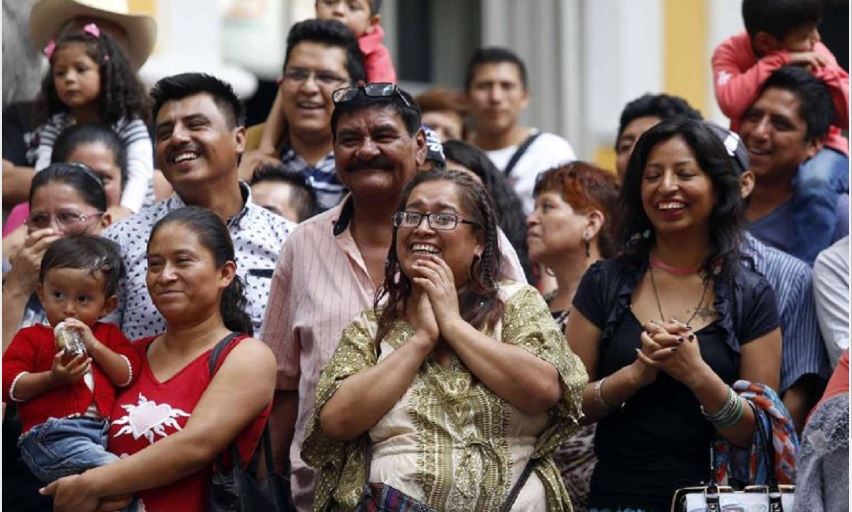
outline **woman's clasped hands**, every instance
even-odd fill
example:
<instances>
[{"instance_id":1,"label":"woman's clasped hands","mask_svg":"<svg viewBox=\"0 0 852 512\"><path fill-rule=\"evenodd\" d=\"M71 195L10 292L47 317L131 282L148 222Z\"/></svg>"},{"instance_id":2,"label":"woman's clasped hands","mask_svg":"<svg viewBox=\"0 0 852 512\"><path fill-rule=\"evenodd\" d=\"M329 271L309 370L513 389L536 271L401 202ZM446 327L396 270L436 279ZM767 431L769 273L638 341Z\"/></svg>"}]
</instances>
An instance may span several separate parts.
<instances>
[{"instance_id":1,"label":"woman's clasped hands","mask_svg":"<svg viewBox=\"0 0 852 512\"><path fill-rule=\"evenodd\" d=\"M637 361L646 369L643 373L646 384L652 382L656 376L656 372L663 371L674 379L684 384L690 388L696 387L702 380L709 367L701 356L698 340L691 327L677 320L672 320L667 323L661 323L654 321L647 323L640 337L641 343L641 348L637 349Z\"/></svg>"}]
</instances>

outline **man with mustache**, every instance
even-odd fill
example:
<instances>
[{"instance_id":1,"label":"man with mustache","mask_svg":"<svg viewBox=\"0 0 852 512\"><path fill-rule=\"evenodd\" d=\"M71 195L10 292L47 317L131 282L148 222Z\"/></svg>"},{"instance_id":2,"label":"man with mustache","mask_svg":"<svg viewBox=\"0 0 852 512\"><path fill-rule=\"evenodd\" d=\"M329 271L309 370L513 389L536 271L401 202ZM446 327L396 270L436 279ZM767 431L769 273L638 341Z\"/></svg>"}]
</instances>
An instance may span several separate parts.
<instances>
[{"instance_id":1,"label":"man with mustache","mask_svg":"<svg viewBox=\"0 0 852 512\"><path fill-rule=\"evenodd\" d=\"M350 192L341 204L300 224L284 245L275 271L261 337L274 350L278 363L277 389L270 419L276 464L283 468L288 454L292 464L291 487L296 508L301 511L309 510L313 501L315 474L301 459L300 452L307 425L315 400L315 390L321 368L332 357L344 327L360 312L373 306L374 296L384 277L384 267L392 237L392 213L396 211L403 186L423 165L426 155L426 139L421 127L420 109L408 93L391 84L369 84L365 86L347 88L334 94L335 108L331 118L335 164L339 180ZM511 264L500 273L514 280L524 280L524 274L510 245L502 242L501 249Z\"/></svg>"},{"instance_id":2,"label":"man with mustache","mask_svg":"<svg viewBox=\"0 0 852 512\"><path fill-rule=\"evenodd\" d=\"M310 19L294 24L288 35L285 61L279 87L282 92L281 112L286 121L287 129L277 155L268 155L257 150L249 153L240 167L242 178L250 180L259 163L281 161L285 169L302 175L316 193L318 211L324 211L338 204L346 191L335 173L330 122L333 105L331 96L334 90L365 80L365 70L357 39L345 25L335 20Z\"/></svg>"},{"instance_id":3,"label":"man with mustache","mask_svg":"<svg viewBox=\"0 0 852 512\"><path fill-rule=\"evenodd\" d=\"M238 275L242 282L247 301L246 311L251 317L254 331L258 333L267 301L274 263L284 241L295 224L253 203L248 185L237 179L237 162L245 144L244 110L230 85L212 76L200 73L185 73L164 78L155 84L151 92L155 125L155 148L157 164L175 191L173 195L111 226L103 235L119 244L126 273L119 286L120 307L106 320L118 324L130 340L158 334L165 330L164 320L153 306L146 285L147 262L146 254L149 235L155 223L172 211L190 205L208 208L218 214L227 225L234 244ZM174 291L181 291L181 282L174 278Z\"/></svg>"}]
</instances>

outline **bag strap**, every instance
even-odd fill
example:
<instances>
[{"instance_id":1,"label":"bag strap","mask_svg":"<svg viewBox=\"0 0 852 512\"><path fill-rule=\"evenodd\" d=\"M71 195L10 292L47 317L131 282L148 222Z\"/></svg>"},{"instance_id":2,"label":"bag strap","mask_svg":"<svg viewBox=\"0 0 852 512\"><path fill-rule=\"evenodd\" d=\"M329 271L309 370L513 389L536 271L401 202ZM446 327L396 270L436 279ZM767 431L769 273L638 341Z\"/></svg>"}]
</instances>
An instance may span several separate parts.
<instances>
[{"instance_id":1,"label":"bag strap","mask_svg":"<svg viewBox=\"0 0 852 512\"><path fill-rule=\"evenodd\" d=\"M500 512L509 512L514 504L518 496L536 465L536 459L530 458L530 459L525 466L519 478L510 491L506 499L500 508Z\"/></svg>"},{"instance_id":2,"label":"bag strap","mask_svg":"<svg viewBox=\"0 0 852 512\"><path fill-rule=\"evenodd\" d=\"M239 333L231 332L220 340L213 348L208 363L208 368L211 379L215 375L218 362L222 353L228 345ZM232 464L241 466L239 452L236 441L232 441L228 446L227 451L231 458ZM248 471L255 475L259 459L259 455L256 449L247 467ZM217 457L216 461L220 468L224 466L223 454L221 452ZM264 429L263 437L268 437L268 425Z\"/></svg>"},{"instance_id":3,"label":"bag strap","mask_svg":"<svg viewBox=\"0 0 852 512\"><path fill-rule=\"evenodd\" d=\"M541 134L541 132L536 132L528 137L517 149L511 157L504 170L504 175L508 177L518 162L532 144Z\"/></svg>"}]
</instances>

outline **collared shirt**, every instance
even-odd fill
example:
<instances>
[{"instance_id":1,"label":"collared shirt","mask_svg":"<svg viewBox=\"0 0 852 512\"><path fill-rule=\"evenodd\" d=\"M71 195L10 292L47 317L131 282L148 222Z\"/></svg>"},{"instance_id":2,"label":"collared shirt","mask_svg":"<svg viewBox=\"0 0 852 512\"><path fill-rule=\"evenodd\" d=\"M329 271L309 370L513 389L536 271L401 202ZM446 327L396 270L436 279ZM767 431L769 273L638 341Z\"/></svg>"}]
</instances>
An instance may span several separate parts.
<instances>
[{"instance_id":1,"label":"collared shirt","mask_svg":"<svg viewBox=\"0 0 852 512\"><path fill-rule=\"evenodd\" d=\"M261 338L274 352L278 366L277 389L299 391L299 409L290 456L292 468L291 485L294 502L298 510L309 511L313 500L315 472L304 463L300 455L306 427L315 403L315 391L321 368L332 358L344 328L362 311L373 308L376 290L370 278L366 264L351 234L352 202L345 199L341 205L305 221L298 226L284 245L274 273ZM504 262L502 276L525 283L525 277L512 247L503 235L499 243Z\"/></svg>"},{"instance_id":2,"label":"collared shirt","mask_svg":"<svg viewBox=\"0 0 852 512\"><path fill-rule=\"evenodd\" d=\"M339 182L335 168L334 153L330 152L325 156L313 167L309 164L291 148L285 144L281 152L281 160L284 167L288 170L302 175L308 184L315 192L319 211L325 211L339 204L346 192L345 187Z\"/></svg>"},{"instance_id":3,"label":"collared shirt","mask_svg":"<svg viewBox=\"0 0 852 512\"><path fill-rule=\"evenodd\" d=\"M741 249L745 255L751 257L756 271L764 276L775 291L782 334L782 356L780 390L782 394L804 375L815 374L827 377L831 370L817 320L812 289L812 273L810 267L799 259L764 244L747 232Z\"/></svg>"},{"instance_id":4,"label":"collared shirt","mask_svg":"<svg viewBox=\"0 0 852 512\"><path fill-rule=\"evenodd\" d=\"M126 274L119 286L119 307L106 319L119 325L126 336L132 340L161 333L165 330L165 322L152 303L146 284L147 263L146 254L149 237L154 224L169 213L187 205L179 195L173 194L170 198L156 203L150 207L109 227L102 236L119 243ZM259 332L268 297L272 273L283 242L294 228L295 224L252 203L249 186L241 182L240 187L244 202L243 209L226 222L234 244L238 276L242 280L247 301L247 307L255 332Z\"/></svg>"}]
</instances>

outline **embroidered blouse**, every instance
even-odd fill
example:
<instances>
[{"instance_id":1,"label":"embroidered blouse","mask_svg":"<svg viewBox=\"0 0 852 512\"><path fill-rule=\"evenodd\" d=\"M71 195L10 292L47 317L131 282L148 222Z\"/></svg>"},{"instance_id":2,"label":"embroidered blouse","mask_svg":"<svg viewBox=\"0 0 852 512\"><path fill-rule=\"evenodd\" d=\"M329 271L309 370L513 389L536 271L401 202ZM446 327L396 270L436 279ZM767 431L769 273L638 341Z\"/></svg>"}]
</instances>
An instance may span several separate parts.
<instances>
[{"instance_id":1,"label":"embroidered blouse","mask_svg":"<svg viewBox=\"0 0 852 512\"><path fill-rule=\"evenodd\" d=\"M369 432L350 442L333 441L320 430L318 412L347 377L372 366L408 341L415 330L402 320L396 322L381 343L378 358L374 341L377 329L377 311L365 311L344 330L338 349L320 375L315 409L303 447L302 459L320 471L314 510L354 507L358 502L366 480L365 453L372 450L369 481L386 483L441 511L496 511L530 459L537 459L535 469L521 491L514 508L526 510L570 510L570 501L552 457L555 448L575 431L581 418L581 393L588 378L581 360L571 352L539 293L527 284L501 284L501 295L506 305L504 315L489 335L496 341L515 344L553 365L558 370L563 394L559 402L546 413L530 415L522 412L492 392L472 374L455 354L448 368L426 359L405 395Z\"/></svg>"}]
</instances>

